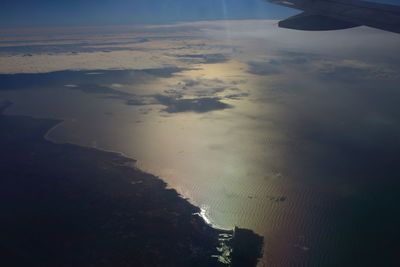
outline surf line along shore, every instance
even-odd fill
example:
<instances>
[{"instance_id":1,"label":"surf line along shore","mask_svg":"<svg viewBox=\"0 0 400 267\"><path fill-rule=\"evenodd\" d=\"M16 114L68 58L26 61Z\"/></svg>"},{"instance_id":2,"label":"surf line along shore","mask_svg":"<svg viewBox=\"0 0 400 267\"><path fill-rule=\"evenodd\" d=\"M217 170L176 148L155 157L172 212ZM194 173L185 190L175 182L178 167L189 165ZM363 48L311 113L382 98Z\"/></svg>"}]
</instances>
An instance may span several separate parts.
<instances>
[{"instance_id":1,"label":"surf line along shore","mask_svg":"<svg viewBox=\"0 0 400 267\"><path fill-rule=\"evenodd\" d=\"M213 228L199 216L200 209L181 197L175 190L166 188L166 183L159 178L133 167L135 161L120 154L69 144L55 144L43 138L47 131L62 121L51 119L37 119L25 116L12 116L3 114L11 102L2 102L0 106L0 207L3 212L0 224L2 239L0 243L0 260L8 266L96 266L255 266L262 255L263 238L250 230L237 228L229 231Z\"/></svg>"}]
</instances>

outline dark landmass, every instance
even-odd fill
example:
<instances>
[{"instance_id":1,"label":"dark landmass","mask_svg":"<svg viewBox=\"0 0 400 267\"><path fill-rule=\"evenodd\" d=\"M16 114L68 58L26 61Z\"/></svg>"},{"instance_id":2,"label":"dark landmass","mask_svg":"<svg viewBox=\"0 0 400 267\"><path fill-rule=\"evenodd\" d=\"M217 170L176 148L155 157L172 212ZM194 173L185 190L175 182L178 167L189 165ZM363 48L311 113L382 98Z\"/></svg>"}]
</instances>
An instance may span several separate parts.
<instances>
[{"instance_id":1,"label":"dark landmass","mask_svg":"<svg viewBox=\"0 0 400 267\"><path fill-rule=\"evenodd\" d=\"M226 266L230 264L217 261L222 257L216 248L221 245L221 236L228 237L227 245L232 252L226 260L233 266L255 266L261 254L263 238L248 230L225 231L212 228L196 214L200 210L178 195L176 191L166 188L166 184L158 178L132 167L135 161L114 153L101 151L69 144L55 144L43 139L44 134L60 121L45 119L36 119L20 116L6 116L1 113L10 103L0 105L0 208L1 212L0 229L0 266L39 266L43 267L74 266L105 266L110 267L131 266Z\"/></svg>"},{"instance_id":2,"label":"dark landmass","mask_svg":"<svg viewBox=\"0 0 400 267\"><path fill-rule=\"evenodd\" d=\"M235 228L234 231L233 237L230 241L230 245L233 251L231 261L231 267L250 266L256 266L260 253L258 252L262 250L263 241L263 237L254 234L251 230L245 229Z\"/></svg>"}]
</instances>

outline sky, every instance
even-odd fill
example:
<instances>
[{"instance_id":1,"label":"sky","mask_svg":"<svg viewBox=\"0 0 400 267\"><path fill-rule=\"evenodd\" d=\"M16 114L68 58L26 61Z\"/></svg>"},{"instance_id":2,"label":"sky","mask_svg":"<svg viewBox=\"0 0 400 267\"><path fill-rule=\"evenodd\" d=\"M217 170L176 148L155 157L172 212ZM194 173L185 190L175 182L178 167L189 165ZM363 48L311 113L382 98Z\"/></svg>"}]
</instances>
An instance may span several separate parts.
<instances>
[{"instance_id":1,"label":"sky","mask_svg":"<svg viewBox=\"0 0 400 267\"><path fill-rule=\"evenodd\" d=\"M187 0L119 0L115 1L107 0L101 0L97 1L91 0L80 1L76 0L66 1L62 1L58 0L54 1L43 0L35 1L23 0L18 2L6 0L2 2L2 7L0 13L0 23L3 28L30 26L47 26L51 25L62 26L113 25L138 24L156 24L180 21L209 20L222 19L275 18L289 13L286 9L265 3L260 0L205 0L201 1Z\"/></svg>"},{"instance_id":2,"label":"sky","mask_svg":"<svg viewBox=\"0 0 400 267\"><path fill-rule=\"evenodd\" d=\"M276 19L285 17L296 13L296 11L286 8L267 3L261 0L161 0L73 0L68 1L60 0L20 0L18 1L6 0L1 1L0 18L0 28L37 27L62 26L90 26L113 25L142 24L159 24L186 21L230 19ZM372 0L375 2L383 2L396 4L399 0Z\"/></svg>"}]
</instances>

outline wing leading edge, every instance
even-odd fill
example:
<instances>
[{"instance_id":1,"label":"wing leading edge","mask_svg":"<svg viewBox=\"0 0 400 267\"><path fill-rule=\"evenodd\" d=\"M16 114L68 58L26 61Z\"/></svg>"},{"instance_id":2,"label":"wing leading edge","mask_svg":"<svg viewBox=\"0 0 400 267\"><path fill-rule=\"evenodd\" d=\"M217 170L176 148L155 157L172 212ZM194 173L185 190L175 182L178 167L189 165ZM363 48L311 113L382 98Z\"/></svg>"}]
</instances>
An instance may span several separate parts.
<instances>
[{"instance_id":1,"label":"wing leading edge","mask_svg":"<svg viewBox=\"0 0 400 267\"><path fill-rule=\"evenodd\" d=\"M400 6L389 5L355 0L265 0L265 1L284 6L301 10L304 12L279 22L279 26L283 28L312 31L331 30L346 29L363 25L391 32L400 33Z\"/></svg>"}]
</instances>

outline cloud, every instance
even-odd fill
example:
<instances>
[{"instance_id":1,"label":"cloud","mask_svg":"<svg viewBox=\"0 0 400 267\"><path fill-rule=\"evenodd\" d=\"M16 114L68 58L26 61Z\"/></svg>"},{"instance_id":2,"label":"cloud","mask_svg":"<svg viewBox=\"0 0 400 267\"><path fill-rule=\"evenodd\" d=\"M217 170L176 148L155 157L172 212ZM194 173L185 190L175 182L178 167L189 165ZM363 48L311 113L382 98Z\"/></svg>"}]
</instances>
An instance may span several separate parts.
<instances>
[{"instance_id":1,"label":"cloud","mask_svg":"<svg viewBox=\"0 0 400 267\"><path fill-rule=\"evenodd\" d=\"M0 73L10 74L17 73L45 73L63 70L93 70L100 69L104 70L111 69L132 70L155 69L163 68L173 66L182 66L182 63L174 58L156 52L150 53L142 51L112 51L108 52L82 53L74 54L64 53L52 55L42 54L35 54L30 57L25 57L21 55L10 56L1 58Z\"/></svg>"},{"instance_id":2,"label":"cloud","mask_svg":"<svg viewBox=\"0 0 400 267\"><path fill-rule=\"evenodd\" d=\"M126 105L135 106L157 105L161 105L167 107L161 110L168 113L176 113L189 112L204 113L216 110L221 110L225 109L232 108L232 106L228 104L221 102L222 99L218 97L198 97L186 98L181 94L171 93L173 94L163 94L145 95L139 96L141 95L131 96L125 103ZM237 95L231 95L224 98L228 99L240 99L238 98L246 95L239 94Z\"/></svg>"},{"instance_id":3,"label":"cloud","mask_svg":"<svg viewBox=\"0 0 400 267\"><path fill-rule=\"evenodd\" d=\"M72 90L79 90L85 93L94 94L105 94L117 96L122 97L126 97L131 95L131 94L121 91L113 89L109 87L99 85L95 84L81 84L78 86L71 86L67 87L70 88Z\"/></svg>"},{"instance_id":4,"label":"cloud","mask_svg":"<svg viewBox=\"0 0 400 267\"><path fill-rule=\"evenodd\" d=\"M155 105L161 105L167 107L161 110L168 113L176 113L189 112L204 113L216 110L221 110L233 107L227 104L220 101L222 99L215 97L203 97L186 99L179 95L171 96L173 95L156 94L149 96L138 96L131 98L125 102L128 105L134 106Z\"/></svg>"},{"instance_id":5,"label":"cloud","mask_svg":"<svg viewBox=\"0 0 400 267\"><path fill-rule=\"evenodd\" d=\"M166 107L161 111L169 113L193 112L200 113L204 113L216 110L221 110L231 108L233 107L226 103L222 102L223 99L238 100L249 95L249 93L241 92L239 88L231 86L243 84L246 81L240 80L226 81L216 78L212 79L208 79L200 77L196 78L187 78L183 75L176 85L171 85L171 89L166 89L162 91L164 93L144 95L132 95L129 99L125 101L125 104L132 106L157 105L161 105ZM223 93L226 91L231 91L236 93L229 94Z\"/></svg>"},{"instance_id":6,"label":"cloud","mask_svg":"<svg viewBox=\"0 0 400 267\"><path fill-rule=\"evenodd\" d=\"M309 62L315 58L316 57L318 57L319 56L313 53L298 52L292 51L282 51L277 53L281 58L282 61L286 63L293 64L304 64Z\"/></svg>"},{"instance_id":7,"label":"cloud","mask_svg":"<svg viewBox=\"0 0 400 267\"><path fill-rule=\"evenodd\" d=\"M214 79L196 78L194 79L185 79L181 80L174 90L183 94L197 96L214 96L219 93L221 93L227 90L233 90L237 89L231 84L220 79Z\"/></svg>"},{"instance_id":8,"label":"cloud","mask_svg":"<svg viewBox=\"0 0 400 267\"><path fill-rule=\"evenodd\" d=\"M226 99L230 99L237 100L241 99L245 97L247 97L251 94L247 93L243 92L245 93L234 94L230 94L223 97Z\"/></svg>"},{"instance_id":9,"label":"cloud","mask_svg":"<svg viewBox=\"0 0 400 267\"><path fill-rule=\"evenodd\" d=\"M168 67L158 68L144 69L140 70L148 74L158 77L166 78L170 77L174 74L182 71L186 69L184 68L180 68L172 66L166 66Z\"/></svg>"},{"instance_id":10,"label":"cloud","mask_svg":"<svg viewBox=\"0 0 400 267\"><path fill-rule=\"evenodd\" d=\"M96 71L86 72L88 71L61 71L46 73L6 74L0 74L0 90L17 90L35 88L55 88L53 87L76 89L81 90L87 93L100 93L118 95L125 95L122 91L116 90L116 88L121 88L122 84L135 85L144 83L159 78L166 78L171 77L176 73L183 71L184 69L173 67L168 67L160 69L128 70L109 70L100 72Z\"/></svg>"},{"instance_id":11,"label":"cloud","mask_svg":"<svg viewBox=\"0 0 400 267\"><path fill-rule=\"evenodd\" d=\"M127 106L128 105L133 106L139 106L146 105L157 104L155 103L147 103L141 99L135 98L131 98L125 102Z\"/></svg>"},{"instance_id":12,"label":"cloud","mask_svg":"<svg viewBox=\"0 0 400 267\"><path fill-rule=\"evenodd\" d=\"M162 105L167 106L163 111L170 113L190 112L203 113L212 111L217 110L221 110L233 107L225 103L221 102L219 98L215 97L211 98L211 97L198 98L190 99L183 99L177 98L170 96L163 95L155 95L154 98Z\"/></svg>"},{"instance_id":13,"label":"cloud","mask_svg":"<svg viewBox=\"0 0 400 267\"><path fill-rule=\"evenodd\" d=\"M361 59L359 60L331 60L327 61L322 60L316 64L318 68L315 72L319 73L321 78L333 80L338 81L343 81L348 82L356 80L358 81L363 80L370 80L380 78L395 78L399 76L399 73L388 66L380 64L379 65L366 62Z\"/></svg>"},{"instance_id":14,"label":"cloud","mask_svg":"<svg viewBox=\"0 0 400 267\"><path fill-rule=\"evenodd\" d=\"M198 63L212 64L215 63L222 63L226 62L230 59L227 55L220 53L215 53L213 54L181 54L175 55L176 57L181 58L182 58L183 61L189 61L193 62L193 60L198 60Z\"/></svg>"},{"instance_id":15,"label":"cloud","mask_svg":"<svg viewBox=\"0 0 400 267\"><path fill-rule=\"evenodd\" d=\"M47 34L33 30L25 30L21 33L14 35L11 31L9 36L5 36L7 42L0 42L0 73L6 74L25 73L43 73L66 70L94 70L129 69L133 70L144 69L153 69L169 67L186 67L192 64L198 64L223 63L230 59L226 53L230 50L210 40L201 34L199 26L195 25L178 25L160 26L120 27L88 28L80 31L72 29L54 29Z\"/></svg>"},{"instance_id":16,"label":"cloud","mask_svg":"<svg viewBox=\"0 0 400 267\"><path fill-rule=\"evenodd\" d=\"M278 74L282 73L282 70L280 66L280 62L279 62L275 60L269 60L264 62L260 61L252 61L248 63L249 67L249 68L248 72L252 74L265 76L267 75L271 75Z\"/></svg>"}]
</instances>

